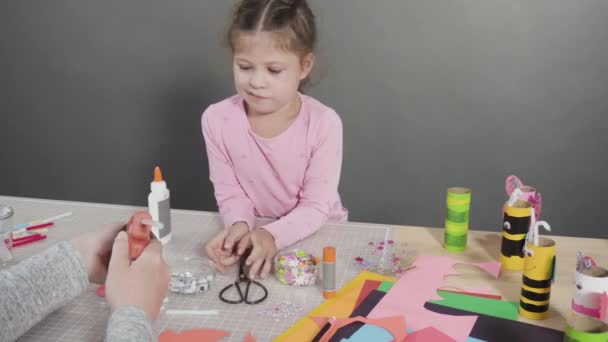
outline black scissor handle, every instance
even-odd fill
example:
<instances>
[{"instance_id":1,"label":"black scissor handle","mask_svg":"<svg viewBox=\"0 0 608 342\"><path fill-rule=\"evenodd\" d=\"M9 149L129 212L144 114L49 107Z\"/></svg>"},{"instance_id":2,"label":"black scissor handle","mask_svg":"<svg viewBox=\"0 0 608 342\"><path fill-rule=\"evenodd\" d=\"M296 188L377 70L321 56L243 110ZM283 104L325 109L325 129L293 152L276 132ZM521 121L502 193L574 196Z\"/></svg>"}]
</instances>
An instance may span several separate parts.
<instances>
[{"instance_id":1,"label":"black scissor handle","mask_svg":"<svg viewBox=\"0 0 608 342\"><path fill-rule=\"evenodd\" d=\"M220 299L224 302L231 304L239 304L243 302L247 304L252 305L258 304L265 300L268 296L268 291L265 286L258 282L247 279L243 279L233 283L224 288L220 293ZM248 300L249 292L252 283L256 285L261 288L264 293L262 297L259 299L252 301ZM239 295L240 299L236 300L233 300L225 298L224 293L233 287L235 287ZM240 284L242 283L246 283L244 294Z\"/></svg>"},{"instance_id":2,"label":"black scissor handle","mask_svg":"<svg viewBox=\"0 0 608 342\"><path fill-rule=\"evenodd\" d=\"M260 283L256 281L250 280L247 285L246 294L244 300L245 303L250 305L254 305L260 303L266 299L268 295L268 291L265 286ZM248 298L248 293L251 283L255 284L263 290L264 294L261 298L254 301L249 301Z\"/></svg>"},{"instance_id":3,"label":"black scissor handle","mask_svg":"<svg viewBox=\"0 0 608 342\"><path fill-rule=\"evenodd\" d=\"M244 297L241 290L239 284L238 286L239 281L229 285L222 289L219 296L221 300L227 303L232 304L238 304L244 302ZM224 297L224 293L234 286L237 290L240 296L240 300L233 300L227 299Z\"/></svg>"}]
</instances>

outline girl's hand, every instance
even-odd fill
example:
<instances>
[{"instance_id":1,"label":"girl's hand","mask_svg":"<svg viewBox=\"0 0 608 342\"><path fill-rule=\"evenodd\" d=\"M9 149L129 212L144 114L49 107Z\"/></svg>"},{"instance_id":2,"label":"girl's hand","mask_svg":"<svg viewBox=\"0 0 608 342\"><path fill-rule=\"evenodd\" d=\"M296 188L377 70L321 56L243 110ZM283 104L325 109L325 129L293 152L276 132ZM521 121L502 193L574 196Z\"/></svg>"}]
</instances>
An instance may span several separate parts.
<instances>
[{"instance_id":1,"label":"girl's hand","mask_svg":"<svg viewBox=\"0 0 608 342\"><path fill-rule=\"evenodd\" d=\"M82 256L86 265L89 280L91 283L104 284L107 275L109 262L112 251L112 247L115 239L120 230L125 226L125 222L118 222L100 228L92 232L85 233L71 240L72 243Z\"/></svg>"},{"instance_id":2,"label":"girl's hand","mask_svg":"<svg viewBox=\"0 0 608 342\"><path fill-rule=\"evenodd\" d=\"M233 252L236 245L241 245L241 240L246 236L249 231L248 225L244 222L237 222L228 229L222 229L210 240L205 245L205 250L209 258L214 261L217 269L221 272L225 272L225 266L229 266L235 264L238 260L239 255Z\"/></svg>"},{"instance_id":3,"label":"girl's hand","mask_svg":"<svg viewBox=\"0 0 608 342\"><path fill-rule=\"evenodd\" d=\"M255 279L259 272L260 278L266 278L272 269L273 259L277 252L277 247L273 235L262 227L256 229L250 233L248 237L253 248L249 256L246 261L246 265L250 266L249 277L251 279Z\"/></svg>"}]
</instances>

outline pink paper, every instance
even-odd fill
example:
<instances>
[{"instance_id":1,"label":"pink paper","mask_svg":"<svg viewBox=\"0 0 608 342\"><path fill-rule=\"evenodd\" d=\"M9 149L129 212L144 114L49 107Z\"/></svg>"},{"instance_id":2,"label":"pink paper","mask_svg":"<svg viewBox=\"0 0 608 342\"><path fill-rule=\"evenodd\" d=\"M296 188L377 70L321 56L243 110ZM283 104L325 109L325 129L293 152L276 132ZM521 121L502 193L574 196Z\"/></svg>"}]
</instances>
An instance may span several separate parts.
<instances>
[{"instance_id":1,"label":"pink paper","mask_svg":"<svg viewBox=\"0 0 608 342\"><path fill-rule=\"evenodd\" d=\"M476 266L481 268L496 278L498 278L500 274L501 267L501 263L493 262L488 262L484 263L475 263L471 264Z\"/></svg>"},{"instance_id":2,"label":"pink paper","mask_svg":"<svg viewBox=\"0 0 608 342\"><path fill-rule=\"evenodd\" d=\"M435 292L440 288L446 286L444 277L448 275L459 275L453 266L460 263L475 265L485 270L497 278L500 270L500 263L482 263L478 264L461 261L447 257L422 255L418 257L415 263L415 268L408 270L395 284L367 317L372 318L377 318L402 315L406 317L408 322L408 328L417 331L429 327L433 327L457 341L466 341L476 321L477 316L453 316L440 314L424 309L424 303L431 300L438 300L442 298Z\"/></svg>"},{"instance_id":3,"label":"pink paper","mask_svg":"<svg viewBox=\"0 0 608 342\"><path fill-rule=\"evenodd\" d=\"M429 341L436 342L456 342L455 340L444 334L436 329L432 327L427 327L427 328L411 333L402 341L405 342L431 342Z\"/></svg>"}]
</instances>

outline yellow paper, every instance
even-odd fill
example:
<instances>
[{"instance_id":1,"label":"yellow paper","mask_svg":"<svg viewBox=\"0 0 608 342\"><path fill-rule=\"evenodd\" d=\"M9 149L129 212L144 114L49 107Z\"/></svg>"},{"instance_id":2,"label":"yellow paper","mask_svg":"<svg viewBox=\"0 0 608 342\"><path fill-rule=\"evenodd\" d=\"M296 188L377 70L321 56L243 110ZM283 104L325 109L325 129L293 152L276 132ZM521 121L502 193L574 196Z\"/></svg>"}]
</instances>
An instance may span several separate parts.
<instances>
[{"instance_id":1,"label":"yellow paper","mask_svg":"<svg viewBox=\"0 0 608 342\"><path fill-rule=\"evenodd\" d=\"M386 281L395 282L395 278L384 276L366 271L362 272L341 289L337 293L335 297L327 300L320 305L274 340L276 342L280 341L297 342L301 341L304 342L311 341L320 330L319 326L309 317L328 317L345 318L349 317L353 310L366 280Z\"/></svg>"}]
</instances>

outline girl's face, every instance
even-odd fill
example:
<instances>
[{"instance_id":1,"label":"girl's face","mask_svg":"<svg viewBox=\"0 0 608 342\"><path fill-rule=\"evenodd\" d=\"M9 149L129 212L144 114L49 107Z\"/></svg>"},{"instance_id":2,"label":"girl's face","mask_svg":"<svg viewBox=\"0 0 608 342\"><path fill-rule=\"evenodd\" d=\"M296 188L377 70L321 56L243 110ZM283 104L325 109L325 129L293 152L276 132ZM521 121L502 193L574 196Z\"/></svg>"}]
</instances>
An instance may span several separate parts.
<instances>
[{"instance_id":1,"label":"girl's face","mask_svg":"<svg viewBox=\"0 0 608 342\"><path fill-rule=\"evenodd\" d=\"M233 69L235 85L238 94L243 97L248 107L248 114L258 115L263 114L271 114L293 103L297 98L298 89L301 81L308 76L313 65L314 57L312 53L302 57L295 53L276 47L276 37L272 32L239 33L233 56Z\"/></svg>"}]
</instances>

